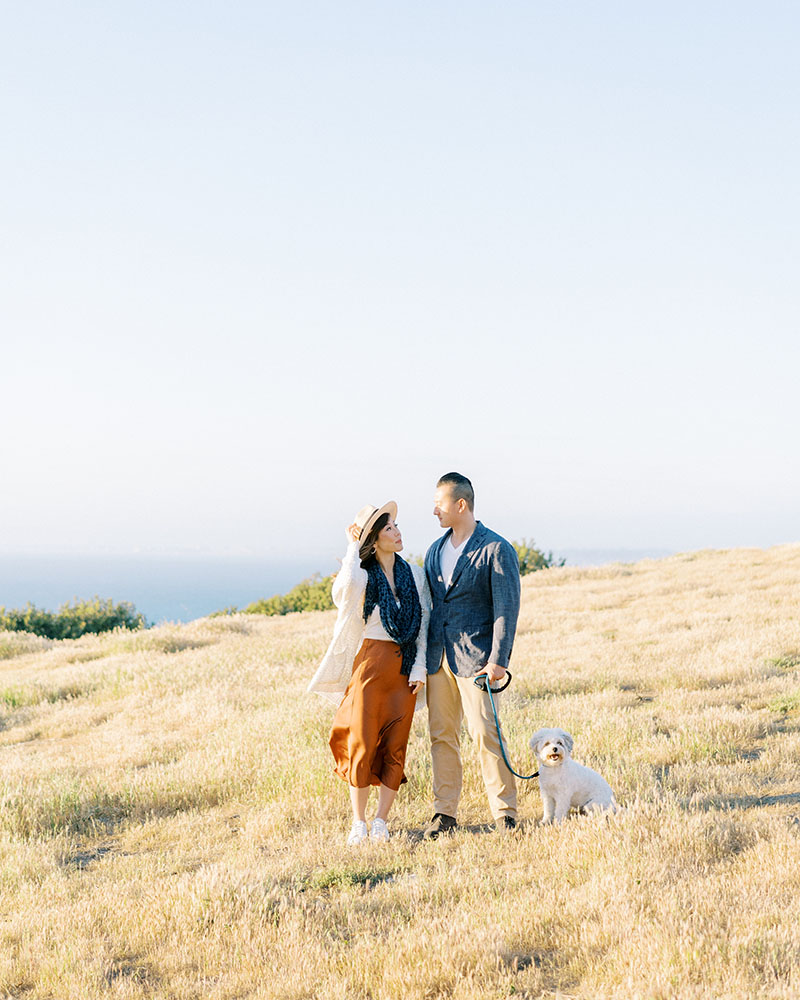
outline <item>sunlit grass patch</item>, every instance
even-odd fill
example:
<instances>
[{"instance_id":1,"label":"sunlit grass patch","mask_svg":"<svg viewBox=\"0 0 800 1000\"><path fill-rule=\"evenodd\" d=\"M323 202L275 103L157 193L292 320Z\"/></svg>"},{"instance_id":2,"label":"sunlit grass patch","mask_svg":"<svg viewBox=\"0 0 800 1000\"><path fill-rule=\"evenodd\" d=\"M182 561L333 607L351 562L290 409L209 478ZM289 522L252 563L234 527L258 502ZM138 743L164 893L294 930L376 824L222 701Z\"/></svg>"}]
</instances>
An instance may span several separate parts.
<instances>
[{"instance_id":1,"label":"sunlit grass patch","mask_svg":"<svg viewBox=\"0 0 800 1000\"><path fill-rule=\"evenodd\" d=\"M0 702L10 708L18 708L23 706L37 703L40 699L38 693L34 693L33 689L25 689L12 687L0 691Z\"/></svg>"},{"instance_id":2,"label":"sunlit grass patch","mask_svg":"<svg viewBox=\"0 0 800 1000\"><path fill-rule=\"evenodd\" d=\"M382 883L390 883L408 872L407 867L385 864L360 864L355 862L311 872L301 877L296 886L299 891L353 888L357 887L368 889Z\"/></svg>"},{"instance_id":3,"label":"sunlit grass patch","mask_svg":"<svg viewBox=\"0 0 800 1000\"><path fill-rule=\"evenodd\" d=\"M199 649L216 641L215 636L194 636L179 627L175 626L117 635L107 648L108 652L135 652L150 651L162 653L176 653L188 650Z\"/></svg>"},{"instance_id":4,"label":"sunlit grass patch","mask_svg":"<svg viewBox=\"0 0 800 1000\"><path fill-rule=\"evenodd\" d=\"M800 709L800 691L774 699L769 705L770 711L784 715L796 712Z\"/></svg>"},{"instance_id":5,"label":"sunlit grass patch","mask_svg":"<svg viewBox=\"0 0 800 1000\"><path fill-rule=\"evenodd\" d=\"M32 653L40 652L49 648L53 645L54 640L50 640L40 636L25 632L6 631L2 630L0 634L0 660L10 659Z\"/></svg>"},{"instance_id":6,"label":"sunlit grass patch","mask_svg":"<svg viewBox=\"0 0 800 1000\"><path fill-rule=\"evenodd\" d=\"M766 662L770 665L778 668L782 670L792 670L800 667L800 651L792 651L777 657L768 658Z\"/></svg>"},{"instance_id":7,"label":"sunlit grass patch","mask_svg":"<svg viewBox=\"0 0 800 1000\"><path fill-rule=\"evenodd\" d=\"M510 838L493 835L474 746L463 737L464 783L457 834L432 843L420 838L431 813L431 768L425 715L414 718L404 785L390 817L391 842L354 851L344 844L351 819L346 786L334 775L327 740L334 707L304 690L329 640L335 615L326 611L277 619L241 615L31 647L0 661L0 883L5 907L0 939L0 995L89 1000L112 996L170 1000L229 999L504 1000L513 996L730 1000L795 996L800 980L800 866L800 795L796 774L800 737L795 651L800 648L800 546L770 551L709 552L622 567L552 570L526 577L511 687L500 703L509 752L519 770L534 769L527 739L542 724L563 726L575 736L574 757L605 775L622 806L616 817L573 817L557 828L540 828L541 800L536 780L520 785L520 829Z\"/></svg>"},{"instance_id":8,"label":"sunlit grass patch","mask_svg":"<svg viewBox=\"0 0 800 1000\"><path fill-rule=\"evenodd\" d=\"M46 686L39 684L33 684L26 687L11 687L0 691L0 702L11 708L17 708L35 705L41 702L54 703L83 697L91 693L97 687L92 683L76 681L55 687Z\"/></svg>"}]
</instances>

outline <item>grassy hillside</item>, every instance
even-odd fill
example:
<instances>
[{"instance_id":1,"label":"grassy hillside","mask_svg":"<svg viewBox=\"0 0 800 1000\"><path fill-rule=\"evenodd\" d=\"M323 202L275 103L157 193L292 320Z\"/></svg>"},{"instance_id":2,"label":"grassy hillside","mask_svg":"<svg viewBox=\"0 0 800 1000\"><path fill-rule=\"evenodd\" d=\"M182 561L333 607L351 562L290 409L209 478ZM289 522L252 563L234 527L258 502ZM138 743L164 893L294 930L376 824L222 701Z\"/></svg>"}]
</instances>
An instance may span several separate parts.
<instances>
[{"instance_id":1,"label":"grassy hillside","mask_svg":"<svg viewBox=\"0 0 800 1000\"><path fill-rule=\"evenodd\" d=\"M800 545L773 549L696 553L628 566L553 569L526 577L512 684L502 712L517 767L531 768L526 739L541 725L562 725L575 735L574 757L601 770L626 808L613 820L573 818L557 829L537 826L541 808L535 780L521 789L522 832L509 839L488 833L484 793L470 745L460 820L469 827L448 841L421 842L418 834L430 815L430 770L424 716L417 716L409 750L409 775L392 816L393 841L355 851L343 846L349 819L345 788L332 774L326 736L334 708L303 691L332 633L332 611L273 618L247 615L57 642L17 633L0 633L0 996L23 998L251 998L388 1000L393 998L711 998L798 997L800 987Z\"/></svg>"}]
</instances>

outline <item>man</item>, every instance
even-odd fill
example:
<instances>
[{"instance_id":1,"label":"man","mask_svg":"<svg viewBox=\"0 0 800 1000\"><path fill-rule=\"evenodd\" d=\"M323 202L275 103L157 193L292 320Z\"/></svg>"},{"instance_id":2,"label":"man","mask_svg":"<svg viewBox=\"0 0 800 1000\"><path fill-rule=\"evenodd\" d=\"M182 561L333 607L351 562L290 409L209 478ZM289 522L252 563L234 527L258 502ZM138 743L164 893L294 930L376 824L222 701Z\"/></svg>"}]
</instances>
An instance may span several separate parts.
<instances>
[{"instance_id":1,"label":"man","mask_svg":"<svg viewBox=\"0 0 800 1000\"><path fill-rule=\"evenodd\" d=\"M517 554L509 543L474 518L474 491L468 478L458 473L447 473L437 483L434 513L447 533L431 545L425 557L425 569L433 600L427 643L427 699L432 752L434 816L424 833L430 839L455 828L462 778L460 731L463 716L478 747L483 778L497 831L503 832L516 827L516 787L513 776L504 762L488 695L473 683L477 674L484 674L493 685L505 678L515 633L520 601L520 580Z\"/></svg>"}]
</instances>

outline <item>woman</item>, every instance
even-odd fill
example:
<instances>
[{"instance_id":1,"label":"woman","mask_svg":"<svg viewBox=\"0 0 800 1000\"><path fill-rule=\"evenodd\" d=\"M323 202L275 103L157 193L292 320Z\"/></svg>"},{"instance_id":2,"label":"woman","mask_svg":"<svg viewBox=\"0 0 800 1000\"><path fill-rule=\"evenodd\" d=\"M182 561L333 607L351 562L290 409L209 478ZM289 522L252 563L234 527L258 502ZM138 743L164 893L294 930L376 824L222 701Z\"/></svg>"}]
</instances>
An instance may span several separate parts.
<instances>
[{"instance_id":1,"label":"woman","mask_svg":"<svg viewBox=\"0 0 800 1000\"><path fill-rule=\"evenodd\" d=\"M374 841L388 841L387 817L401 783L407 781L404 772L406 749L415 707L424 703L418 696L426 680L425 658L430 597L423 569L408 564L398 554L403 547L401 534L395 522L398 506L390 501L382 507L364 506L347 530L348 549L333 585L333 600L339 610L332 641L308 689L338 701L345 692L334 719L329 742L335 759L335 773L348 783L354 820L346 843L356 845L367 839L366 810L371 785L379 787L377 812L368 837Z\"/></svg>"}]
</instances>

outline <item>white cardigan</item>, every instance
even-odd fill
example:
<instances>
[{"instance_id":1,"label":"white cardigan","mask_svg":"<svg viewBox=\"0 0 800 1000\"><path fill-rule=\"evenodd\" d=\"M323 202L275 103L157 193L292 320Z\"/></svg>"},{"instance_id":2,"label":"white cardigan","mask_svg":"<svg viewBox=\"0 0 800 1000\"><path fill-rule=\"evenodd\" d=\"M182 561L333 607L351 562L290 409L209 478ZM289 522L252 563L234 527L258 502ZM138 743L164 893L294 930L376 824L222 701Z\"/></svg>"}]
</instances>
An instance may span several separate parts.
<instances>
[{"instance_id":1,"label":"white cardigan","mask_svg":"<svg viewBox=\"0 0 800 1000\"><path fill-rule=\"evenodd\" d=\"M358 556L359 546L357 542L350 542L340 570L333 583L332 598L338 609L333 638L307 690L327 698L339 705L351 677L353 664L364 634L363 606L368 573L361 567ZM430 594L424 570L420 566L410 565L420 600L422 614L417 643L416 657L408 681L426 681L426 659L427 635L431 604ZM416 709L422 708L425 702L424 685L418 693Z\"/></svg>"}]
</instances>

